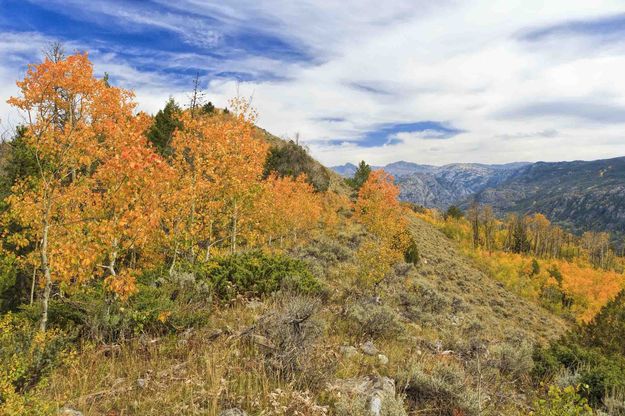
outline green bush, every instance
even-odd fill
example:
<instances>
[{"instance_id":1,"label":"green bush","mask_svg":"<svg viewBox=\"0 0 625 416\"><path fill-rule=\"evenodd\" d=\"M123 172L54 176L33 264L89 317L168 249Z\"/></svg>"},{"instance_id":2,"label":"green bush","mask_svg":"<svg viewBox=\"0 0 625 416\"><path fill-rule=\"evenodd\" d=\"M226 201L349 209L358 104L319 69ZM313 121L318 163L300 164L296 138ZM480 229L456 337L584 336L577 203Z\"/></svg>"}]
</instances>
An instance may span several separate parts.
<instances>
[{"instance_id":1,"label":"green bush","mask_svg":"<svg viewBox=\"0 0 625 416\"><path fill-rule=\"evenodd\" d=\"M588 404L586 399L579 395L579 387L569 386L564 388L560 388L555 386L551 386L545 399L537 400L534 404L535 410L529 414L535 416L592 416L593 412Z\"/></svg>"},{"instance_id":2,"label":"green bush","mask_svg":"<svg viewBox=\"0 0 625 416\"><path fill-rule=\"evenodd\" d=\"M29 392L42 381L50 370L58 364L64 352L68 349L69 339L61 332L57 330L49 330L44 333L39 331L36 324L23 317L8 312L0 318L0 414L25 415L47 414L51 409L31 398Z\"/></svg>"},{"instance_id":3,"label":"green bush","mask_svg":"<svg viewBox=\"0 0 625 416\"><path fill-rule=\"evenodd\" d=\"M330 181L330 177L326 169L315 161L306 151L303 147L291 141L279 146L273 146L270 150L265 163L264 172L264 176L267 177L274 172L281 177L287 176L296 177L302 174L305 174L309 183L319 192L323 192L328 189Z\"/></svg>"},{"instance_id":4,"label":"green bush","mask_svg":"<svg viewBox=\"0 0 625 416\"><path fill-rule=\"evenodd\" d=\"M625 389L625 349L623 341L625 334L625 292L621 292L615 299L609 302L589 324L580 326L571 333L554 342L549 347L537 349L534 354L535 367L533 373L537 381L552 379L557 374L564 370L578 374L579 382L589 386L582 393L592 406L598 406L605 401L607 392Z\"/></svg>"},{"instance_id":5,"label":"green bush","mask_svg":"<svg viewBox=\"0 0 625 416\"><path fill-rule=\"evenodd\" d=\"M420 259L419 252L418 248L414 239L412 237L408 246L404 253L404 258L406 262L406 263L410 263L414 265L417 265Z\"/></svg>"},{"instance_id":6,"label":"green bush","mask_svg":"<svg viewBox=\"0 0 625 416\"><path fill-rule=\"evenodd\" d=\"M114 342L143 334L157 336L199 326L206 322L210 314L210 297L208 293L194 286L185 287L176 282L165 281L159 283L151 282L152 276L141 276L137 281L138 291L125 301L120 300L104 289L101 283L95 283L68 297L52 299L49 308L49 323L51 327L62 329L99 342ZM40 315L38 302L33 305L22 309L22 315L28 317L32 322L36 322Z\"/></svg>"},{"instance_id":7,"label":"green bush","mask_svg":"<svg viewBox=\"0 0 625 416\"><path fill-rule=\"evenodd\" d=\"M606 393L614 389L625 389L625 357L613 355L607 355L597 348L582 346L574 337L570 336L554 343L546 348L538 348L534 354L534 365L533 375L537 381L548 380L553 378L564 369L579 373L578 381L589 386L582 393L592 405L597 406L603 401Z\"/></svg>"},{"instance_id":8,"label":"green bush","mask_svg":"<svg viewBox=\"0 0 625 416\"><path fill-rule=\"evenodd\" d=\"M236 254L214 259L202 266L200 280L204 281L210 286L217 297L222 300L228 300L240 294L250 297L262 296L282 289L303 294L318 294L322 292L321 282L315 278L303 261L295 259L282 255L272 255L257 251Z\"/></svg>"},{"instance_id":9,"label":"green bush","mask_svg":"<svg viewBox=\"0 0 625 416\"><path fill-rule=\"evenodd\" d=\"M458 207L454 205L451 205L447 210L444 215L444 219L446 220L450 218L456 220L460 219L464 217L464 214L462 210Z\"/></svg>"},{"instance_id":10,"label":"green bush","mask_svg":"<svg viewBox=\"0 0 625 416\"><path fill-rule=\"evenodd\" d=\"M619 293L616 298L606 304L599 313L584 329L584 334L583 339L585 345L597 347L607 354L615 354L625 358L625 290Z\"/></svg>"}]
</instances>

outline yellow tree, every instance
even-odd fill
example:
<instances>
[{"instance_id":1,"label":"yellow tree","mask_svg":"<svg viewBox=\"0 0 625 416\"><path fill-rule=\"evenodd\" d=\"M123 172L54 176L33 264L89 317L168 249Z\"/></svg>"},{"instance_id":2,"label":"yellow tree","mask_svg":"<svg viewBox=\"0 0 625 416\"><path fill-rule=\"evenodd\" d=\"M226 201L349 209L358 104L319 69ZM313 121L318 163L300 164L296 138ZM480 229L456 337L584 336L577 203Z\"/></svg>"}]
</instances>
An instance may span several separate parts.
<instances>
[{"instance_id":1,"label":"yellow tree","mask_svg":"<svg viewBox=\"0 0 625 416\"><path fill-rule=\"evenodd\" d=\"M232 101L233 114L216 117L186 112L180 119L184 127L175 133L172 145L174 154L172 158L176 176L175 189L171 196L169 204L171 208L168 222L169 236L174 246L173 265L180 245L184 246L189 259L195 259L201 246L205 249L205 260L209 257L211 247L228 239L232 251L236 251L238 238L242 229L250 229L250 219L255 196L260 192L263 167L268 148L268 144L254 137L254 115L243 101Z\"/></svg>"},{"instance_id":2,"label":"yellow tree","mask_svg":"<svg viewBox=\"0 0 625 416\"><path fill-rule=\"evenodd\" d=\"M258 218L262 233L270 246L277 239L282 247L285 238L290 237L295 242L298 237L316 226L320 220L322 208L320 195L315 193L313 186L307 182L305 175L301 175L294 179L287 176L282 178L274 174L268 177L263 184L263 192L256 202L255 214Z\"/></svg>"},{"instance_id":3,"label":"yellow tree","mask_svg":"<svg viewBox=\"0 0 625 416\"><path fill-rule=\"evenodd\" d=\"M405 251L411 241L406 229L406 221L403 210L398 200L399 190L394 184L392 176L383 171L379 170L371 173L359 191L355 207L355 219L364 225L367 230L373 235L374 239L364 243L359 251L358 256L364 264L370 264L363 269L366 280L380 281L388 272L392 264L402 259Z\"/></svg>"},{"instance_id":4,"label":"yellow tree","mask_svg":"<svg viewBox=\"0 0 625 416\"><path fill-rule=\"evenodd\" d=\"M118 140L135 134L135 130L128 127L134 123L132 96L130 92L108 86L107 81L94 78L92 65L86 54L76 54L64 59L58 56L52 61L48 59L38 65L31 65L23 81L17 82L21 95L10 99L9 103L25 113L26 127L24 138L37 163L37 175L17 183L9 200L10 215L24 227L24 233L11 237L36 243L41 273L44 278L41 329L46 330L48 318L48 305L54 282L70 287L78 284L91 277L102 256L102 247L98 232L104 219L100 208L109 183L102 181L100 171L108 159L119 153L123 146Z\"/></svg>"}]
</instances>

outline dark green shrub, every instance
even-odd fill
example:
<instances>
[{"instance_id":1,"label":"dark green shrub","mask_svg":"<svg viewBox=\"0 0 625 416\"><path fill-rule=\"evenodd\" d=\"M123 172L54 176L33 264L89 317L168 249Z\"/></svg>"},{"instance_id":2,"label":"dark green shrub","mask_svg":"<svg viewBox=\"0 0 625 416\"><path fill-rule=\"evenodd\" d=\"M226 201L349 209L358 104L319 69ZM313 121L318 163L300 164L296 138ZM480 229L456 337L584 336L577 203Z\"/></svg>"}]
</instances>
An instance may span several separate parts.
<instances>
[{"instance_id":1,"label":"dark green shrub","mask_svg":"<svg viewBox=\"0 0 625 416\"><path fill-rule=\"evenodd\" d=\"M593 406L599 406L604 400L609 392L625 389L625 347L623 341L625 334L625 292L621 292L616 298L603 307L599 314L589 324L580 326L571 333L554 342L549 347L537 349L534 354L535 367L533 373L537 381L553 379L562 369L577 373L579 382L589 386L582 393Z\"/></svg>"},{"instance_id":2,"label":"dark green shrub","mask_svg":"<svg viewBox=\"0 0 625 416\"><path fill-rule=\"evenodd\" d=\"M417 247L416 243L412 237L408 246L404 253L404 258L407 263L410 263L414 265L417 265L420 259L418 247Z\"/></svg>"},{"instance_id":3,"label":"dark green shrub","mask_svg":"<svg viewBox=\"0 0 625 416\"><path fill-rule=\"evenodd\" d=\"M588 385L588 389L582 392L594 406L599 405L604 398L606 393L615 389L625 388L625 356L608 355L596 348L588 347L579 344L578 340L571 336L560 340L545 348L538 348L534 353L534 367L533 374L536 381L551 380L563 369L579 373L578 379L580 383Z\"/></svg>"},{"instance_id":4,"label":"dark green shrub","mask_svg":"<svg viewBox=\"0 0 625 416\"><path fill-rule=\"evenodd\" d=\"M464 214L462 210L456 206L455 205L451 205L447 210L444 215L444 219L446 220L451 218L452 219L460 219L464 217Z\"/></svg>"},{"instance_id":5,"label":"dark green shrub","mask_svg":"<svg viewBox=\"0 0 625 416\"><path fill-rule=\"evenodd\" d=\"M583 340L585 345L598 347L607 354L616 354L625 358L625 291L621 291L616 298L606 304L599 313L584 329L584 335Z\"/></svg>"},{"instance_id":6,"label":"dark green shrub","mask_svg":"<svg viewBox=\"0 0 625 416\"><path fill-rule=\"evenodd\" d=\"M202 267L200 279L205 281L210 285L216 296L223 300L228 300L240 294L250 297L262 296L282 289L304 294L318 294L322 292L322 286L319 280L314 277L304 262L284 255L272 255L257 251L253 251L214 259Z\"/></svg>"},{"instance_id":7,"label":"dark green shrub","mask_svg":"<svg viewBox=\"0 0 625 416\"><path fill-rule=\"evenodd\" d=\"M306 151L303 147L290 140L289 142L279 146L273 146L270 150L265 163L264 172L264 177L268 177L270 174L275 173L280 177L289 176L295 178L302 174L305 174L309 183L319 192L323 192L328 189L330 181L330 177L326 169L315 161Z\"/></svg>"},{"instance_id":8,"label":"dark green shrub","mask_svg":"<svg viewBox=\"0 0 625 416\"><path fill-rule=\"evenodd\" d=\"M210 315L211 299L207 292L195 287L184 287L177 283L166 281L159 284L149 284L141 277L138 282L138 291L125 301L115 298L97 282L68 297L55 299L50 302L49 311L50 326L62 329L99 342L114 342L143 334L156 336L179 331L204 324ZM22 314L28 317L32 322L36 322L40 315L39 311L40 305L37 303L24 309Z\"/></svg>"}]
</instances>

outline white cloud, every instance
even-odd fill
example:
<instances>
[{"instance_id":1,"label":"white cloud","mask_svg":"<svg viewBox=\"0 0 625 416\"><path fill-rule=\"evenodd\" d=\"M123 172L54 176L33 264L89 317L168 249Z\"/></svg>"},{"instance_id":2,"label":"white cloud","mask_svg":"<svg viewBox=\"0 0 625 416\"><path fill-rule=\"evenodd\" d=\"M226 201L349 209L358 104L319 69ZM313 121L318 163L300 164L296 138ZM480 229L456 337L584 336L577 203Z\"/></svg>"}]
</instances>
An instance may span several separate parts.
<instances>
[{"instance_id":1,"label":"white cloud","mask_svg":"<svg viewBox=\"0 0 625 416\"><path fill-rule=\"evenodd\" d=\"M622 1L519 1L389 1L383 5L378 1L254 1L216 2L180 0L173 7L199 15L192 25L183 26L175 12L130 13L121 3L76 2L74 6L91 12L95 19L103 13L128 24L151 25L189 33L185 40L205 33L210 44L247 26L284 38L311 54L313 62L285 61L252 53L220 62L196 53L163 53L153 60L137 51L138 59L145 60L143 68L153 65L160 68L215 67L219 70L276 74L282 78L238 83L228 79L213 79L208 86L211 101L221 106L238 91L245 96L252 96L260 114L259 125L282 137L299 133L316 158L329 165L364 159L375 165L401 159L434 164L457 162L507 162L514 161L588 159L625 155L624 123L617 117L601 120L604 111L625 107L625 41L614 37L562 33L532 41L522 38L530 31L571 21L595 19L625 11ZM141 107L153 113L170 94L184 101L186 84L174 75L138 69L115 53L93 53L97 71L111 73L122 85L135 88ZM364 149L352 141L335 147L328 144L330 140L358 138L380 125L427 120L446 122L464 131L450 139L434 141L424 133L402 134L402 143ZM4 94L19 72L4 60L0 65L0 86ZM24 46L4 40L0 40L0 60ZM216 27L203 23L201 16L218 16L221 23ZM0 104L0 115L7 110Z\"/></svg>"}]
</instances>

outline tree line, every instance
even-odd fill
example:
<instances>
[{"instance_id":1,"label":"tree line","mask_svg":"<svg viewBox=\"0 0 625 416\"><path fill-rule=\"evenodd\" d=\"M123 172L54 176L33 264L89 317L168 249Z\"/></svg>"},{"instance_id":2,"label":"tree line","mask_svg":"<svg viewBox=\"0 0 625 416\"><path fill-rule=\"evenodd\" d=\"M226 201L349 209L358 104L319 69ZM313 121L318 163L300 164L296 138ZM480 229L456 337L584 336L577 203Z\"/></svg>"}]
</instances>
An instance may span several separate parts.
<instances>
[{"instance_id":1,"label":"tree line","mask_svg":"<svg viewBox=\"0 0 625 416\"><path fill-rule=\"evenodd\" d=\"M470 224L471 234L471 241L474 248L483 248L490 252L494 250L501 250L513 253L532 255L537 258L548 259L571 259L575 257L585 256L594 267L608 269L616 266L616 253L610 242L610 234L606 232L599 232L587 231L581 236L576 236L563 230L560 226L554 225L541 212L530 215L509 214L505 219L499 220L495 216L491 206L472 203L466 213L466 221ZM457 220L463 218L465 214L453 205L447 211L444 217Z\"/></svg>"}]
</instances>

